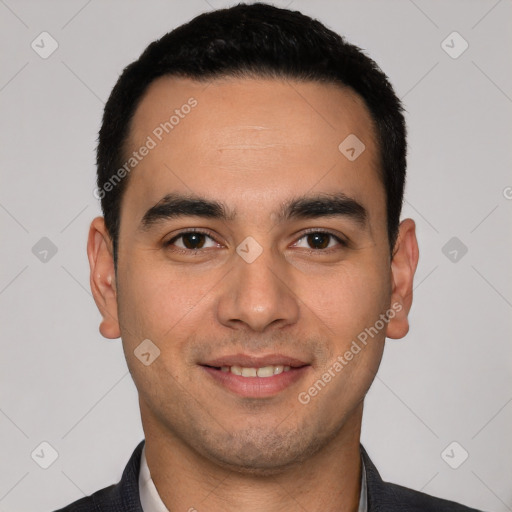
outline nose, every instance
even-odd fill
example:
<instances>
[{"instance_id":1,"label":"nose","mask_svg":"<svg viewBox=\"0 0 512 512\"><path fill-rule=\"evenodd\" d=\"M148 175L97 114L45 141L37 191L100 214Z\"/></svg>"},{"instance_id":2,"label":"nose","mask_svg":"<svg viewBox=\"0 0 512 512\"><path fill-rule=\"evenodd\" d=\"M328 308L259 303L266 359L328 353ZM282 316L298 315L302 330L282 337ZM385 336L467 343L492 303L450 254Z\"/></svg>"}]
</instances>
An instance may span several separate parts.
<instances>
[{"instance_id":1,"label":"nose","mask_svg":"<svg viewBox=\"0 0 512 512\"><path fill-rule=\"evenodd\" d=\"M217 305L217 313L219 322L226 326L236 329L249 329L260 332L273 328L278 329L297 322L299 315L299 301L293 292L293 285L291 271L280 258L269 249L265 249L255 261L249 262L236 254L233 268L222 282L222 290Z\"/></svg>"}]
</instances>

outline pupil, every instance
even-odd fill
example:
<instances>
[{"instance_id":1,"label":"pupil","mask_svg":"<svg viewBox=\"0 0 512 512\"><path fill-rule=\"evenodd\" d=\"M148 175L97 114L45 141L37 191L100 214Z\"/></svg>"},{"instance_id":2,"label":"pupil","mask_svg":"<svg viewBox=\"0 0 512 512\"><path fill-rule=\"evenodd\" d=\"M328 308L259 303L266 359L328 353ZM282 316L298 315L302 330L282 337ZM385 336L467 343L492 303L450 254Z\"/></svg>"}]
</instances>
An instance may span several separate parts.
<instances>
[{"instance_id":1,"label":"pupil","mask_svg":"<svg viewBox=\"0 0 512 512\"><path fill-rule=\"evenodd\" d=\"M316 233L308 235L308 243L311 245L317 246L315 248L323 249L327 247L329 243L329 237L330 235L319 233Z\"/></svg>"},{"instance_id":2,"label":"pupil","mask_svg":"<svg viewBox=\"0 0 512 512\"><path fill-rule=\"evenodd\" d=\"M200 239L204 236L203 235L198 233L190 233L183 236L183 241L185 246L189 249L197 249L202 247L204 240Z\"/></svg>"}]
</instances>

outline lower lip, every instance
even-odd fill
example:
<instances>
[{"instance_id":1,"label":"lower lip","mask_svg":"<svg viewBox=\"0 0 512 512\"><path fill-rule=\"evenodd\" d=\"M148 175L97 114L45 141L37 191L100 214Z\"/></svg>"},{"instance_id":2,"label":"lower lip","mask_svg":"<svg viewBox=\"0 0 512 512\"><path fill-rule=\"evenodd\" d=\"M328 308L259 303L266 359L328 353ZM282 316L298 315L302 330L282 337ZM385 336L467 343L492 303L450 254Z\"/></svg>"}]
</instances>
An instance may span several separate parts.
<instances>
[{"instance_id":1,"label":"lower lip","mask_svg":"<svg viewBox=\"0 0 512 512\"><path fill-rule=\"evenodd\" d=\"M236 375L230 372L224 372L208 366L202 366L202 368L218 383L229 390L243 397L256 398L270 397L275 395L292 385L302 378L306 373L310 367L306 366L298 368L292 368L288 371L269 377L244 377Z\"/></svg>"}]
</instances>

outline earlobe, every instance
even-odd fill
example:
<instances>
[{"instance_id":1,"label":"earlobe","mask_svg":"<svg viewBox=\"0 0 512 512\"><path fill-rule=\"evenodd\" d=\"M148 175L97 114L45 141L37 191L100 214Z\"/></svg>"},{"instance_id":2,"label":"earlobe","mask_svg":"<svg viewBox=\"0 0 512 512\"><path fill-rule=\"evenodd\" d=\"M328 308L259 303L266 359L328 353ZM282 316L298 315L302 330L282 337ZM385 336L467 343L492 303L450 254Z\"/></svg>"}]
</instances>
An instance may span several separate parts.
<instances>
[{"instance_id":1,"label":"earlobe","mask_svg":"<svg viewBox=\"0 0 512 512\"><path fill-rule=\"evenodd\" d=\"M103 217L97 217L92 222L90 228L87 246L87 250L90 267L90 284L92 293L96 304L103 318L100 327L100 331L103 336L110 339L120 338L120 331L118 319L117 300L117 292L111 239L105 225Z\"/></svg>"},{"instance_id":2,"label":"earlobe","mask_svg":"<svg viewBox=\"0 0 512 512\"><path fill-rule=\"evenodd\" d=\"M413 295L413 287L414 275L417 267L419 256L419 250L415 232L415 222L411 219L406 219L401 222L399 232L391 264L392 284L391 305L397 314L390 320L387 327L386 336L390 338L398 339L404 337L407 333L409 329L408 315L412 305Z\"/></svg>"}]
</instances>

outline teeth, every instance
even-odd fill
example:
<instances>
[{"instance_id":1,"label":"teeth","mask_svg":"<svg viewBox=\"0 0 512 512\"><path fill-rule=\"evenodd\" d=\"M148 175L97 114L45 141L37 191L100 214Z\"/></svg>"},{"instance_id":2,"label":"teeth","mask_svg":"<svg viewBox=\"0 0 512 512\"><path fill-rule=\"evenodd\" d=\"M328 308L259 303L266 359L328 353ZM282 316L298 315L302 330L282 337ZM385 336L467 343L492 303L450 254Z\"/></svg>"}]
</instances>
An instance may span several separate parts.
<instances>
[{"instance_id":1,"label":"teeth","mask_svg":"<svg viewBox=\"0 0 512 512\"><path fill-rule=\"evenodd\" d=\"M264 366L266 367L259 368L257 371L257 376L260 377L269 377L273 375L274 375L274 367L272 366Z\"/></svg>"},{"instance_id":2,"label":"teeth","mask_svg":"<svg viewBox=\"0 0 512 512\"><path fill-rule=\"evenodd\" d=\"M256 377L257 375L257 369L253 368L242 368L241 375L244 377Z\"/></svg>"},{"instance_id":3,"label":"teeth","mask_svg":"<svg viewBox=\"0 0 512 512\"><path fill-rule=\"evenodd\" d=\"M274 375L276 375L282 373L284 370L284 366L282 365L276 365L278 366L274 366Z\"/></svg>"},{"instance_id":4,"label":"teeth","mask_svg":"<svg viewBox=\"0 0 512 512\"><path fill-rule=\"evenodd\" d=\"M242 368L238 366L232 366L230 369L233 374L241 376L242 374Z\"/></svg>"},{"instance_id":5,"label":"teeth","mask_svg":"<svg viewBox=\"0 0 512 512\"><path fill-rule=\"evenodd\" d=\"M235 365L230 367L226 366L221 367L221 372L230 372L236 375L246 377L260 377L264 378L269 377L280 374L280 373L290 371L290 366L278 365L270 365L263 367L257 368L243 367Z\"/></svg>"}]
</instances>

